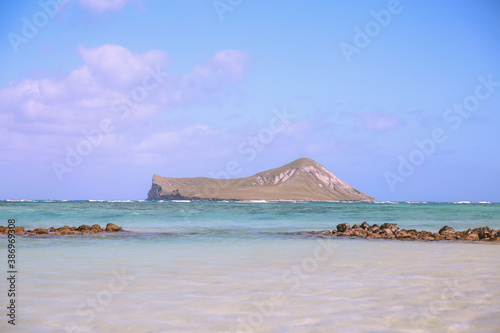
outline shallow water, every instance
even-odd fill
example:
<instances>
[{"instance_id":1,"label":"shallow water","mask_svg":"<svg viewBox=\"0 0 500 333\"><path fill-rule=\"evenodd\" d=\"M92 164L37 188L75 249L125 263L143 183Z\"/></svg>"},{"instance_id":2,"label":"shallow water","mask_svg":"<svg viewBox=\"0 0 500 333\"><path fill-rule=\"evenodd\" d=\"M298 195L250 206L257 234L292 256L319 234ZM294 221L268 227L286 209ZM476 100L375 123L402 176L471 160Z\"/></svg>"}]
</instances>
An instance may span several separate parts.
<instances>
[{"instance_id":1,"label":"shallow water","mask_svg":"<svg viewBox=\"0 0 500 333\"><path fill-rule=\"evenodd\" d=\"M458 230L487 225L496 229L500 228L500 204L328 203L220 203L198 202L181 203L163 202L0 202L0 211L5 218L15 218L18 226L33 227L115 223L132 232L121 236L18 237L18 309L16 330L27 332L311 332L496 332L500 326L500 245L487 243L399 241L395 240L326 239L298 236L297 231L331 229L338 223L373 223L396 222L399 227L436 231L446 223ZM7 239L0 238L0 251L6 254ZM0 332L10 328L4 318L0 323ZM0 290L7 291L7 281L1 280Z\"/></svg>"}]
</instances>

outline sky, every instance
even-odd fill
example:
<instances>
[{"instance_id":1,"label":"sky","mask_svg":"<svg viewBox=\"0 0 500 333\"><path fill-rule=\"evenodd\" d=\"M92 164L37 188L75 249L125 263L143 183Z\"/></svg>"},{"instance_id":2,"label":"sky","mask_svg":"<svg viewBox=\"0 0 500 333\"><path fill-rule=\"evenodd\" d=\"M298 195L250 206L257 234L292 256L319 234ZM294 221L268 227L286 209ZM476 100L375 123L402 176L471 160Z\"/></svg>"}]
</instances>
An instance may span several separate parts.
<instances>
[{"instance_id":1,"label":"sky","mask_svg":"<svg viewBox=\"0 0 500 333\"><path fill-rule=\"evenodd\" d=\"M500 202L500 131L500 3L495 0L466 1L396 0L347 1L179 0L42 0L4 3L0 15L0 199L145 200L154 174L170 177L245 177L305 157L313 158L347 183L381 201L481 201Z\"/></svg>"}]
</instances>

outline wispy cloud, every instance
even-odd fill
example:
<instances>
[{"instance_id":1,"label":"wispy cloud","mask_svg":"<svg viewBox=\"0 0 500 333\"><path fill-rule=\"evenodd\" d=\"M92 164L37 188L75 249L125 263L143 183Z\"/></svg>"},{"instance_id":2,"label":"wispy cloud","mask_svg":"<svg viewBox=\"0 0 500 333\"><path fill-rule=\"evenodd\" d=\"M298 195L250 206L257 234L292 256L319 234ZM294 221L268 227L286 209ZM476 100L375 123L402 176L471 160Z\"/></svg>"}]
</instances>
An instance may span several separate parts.
<instances>
[{"instance_id":1,"label":"wispy cloud","mask_svg":"<svg viewBox=\"0 0 500 333\"><path fill-rule=\"evenodd\" d=\"M384 131L394 128L401 124L401 119L393 114L386 114L376 111L371 112L356 112L352 114L355 118L357 128L363 128L367 130Z\"/></svg>"},{"instance_id":2,"label":"wispy cloud","mask_svg":"<svg viewBox=\"0 0 500 333\"><path fill-rule=\"evenodd\" d=\"M108 10L113 11L117 11L121 9L129 2L138 0L78 0L82 7L90 10L96 13L100 14Z\"/></svg>"}]
</instances>

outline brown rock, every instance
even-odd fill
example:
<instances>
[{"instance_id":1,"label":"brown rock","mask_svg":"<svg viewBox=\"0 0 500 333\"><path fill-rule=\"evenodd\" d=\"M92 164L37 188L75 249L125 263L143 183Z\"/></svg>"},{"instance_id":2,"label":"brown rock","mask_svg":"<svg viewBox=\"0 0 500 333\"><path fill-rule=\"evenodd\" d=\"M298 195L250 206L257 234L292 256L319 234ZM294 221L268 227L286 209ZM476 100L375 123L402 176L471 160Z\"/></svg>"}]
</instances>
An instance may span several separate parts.
<instances>
[{"instance_id":1,"label":"brown rock","mask_svg":"<svg viewBox=\"0 0 500 333\"><path fill-rule=\"evenodd\" d=\"M77 230L83 233L87 233L91 231L91 227L87 225L84 224L82 225L81 226L77 228Z\"/></svg>"},{"instance_id":2,"label":"brown rock","mask_svg":"<svg viewBox=\"0 0 500 333\"><path fill-rule=\"evenodd\" d=\"M468 235L464 238L464 240L471 241L479 241L479 237L476 233L472 233Z\"/></svg>"},{"instance_id":3,"label":"brown rock","mask_svg":"<svg viewBox=\"0 0 500 333\"><path fill-rule=\"evenodd\" d=\"M399 227L398 229L397 224L391 223L385 223L379 228L384 229L390 229L393 233L397 230L399 230Z\"/></svg>"},{"instance_id":4,"label":"brown rock","mask_svg":"<svg viewBox=\"0 0 500 333\"><path fill-rule=\"evenodd\" d=\"M343 233L344 236L352 236L352 234L354 230L355 229L350 229ZM361 229L356 229L359 230Z\"/></svg>"},{"instance_id":5,"label":"brown rock","mask_svg":"<svg viewBox=\"0 0 500 333\"><path fill-rule=\"evenodd\" d=\"M432 236L433 236L435 240L441 240L445 239L443 236L438 233L433 233Z\"/></svg>"},{"instance_id":6,"label":"brown rock","mask_svg":"<svg viewBox=\"0 0 500 333\"><path fill-rule=\"evenodd\" d=\"M47 229L43 228L36 228L29 230L25 231L25 227L15 227L14 231L16 235L43 235L47 234L56 235L74 235L84 233L98 233L106 231L111 232L122 231L122 227L119 227L112 223L108 223L106 229L101 228L97 223L91 226L86 225L82 225L78 227L71 227L66 225L58 228L51 227ZM8 234L9 228L4 226L0 226L0 234ZM333 234L328 231L329 235Z\"/></svg>"},{"instance_id":7,"label":"brown rock","mask_svg":"<svg viewBox=\"0 0 500 333\"><path fill-rule=\"evenodd\" d=\"M75 227L64 226L57 229L56 230L55 235L70 235L79 234L82 233L77 230L75 230Z\"/></svg>"},{"instance_id":8,"label":"brown rock","mask_svg":"<svg viewBox=\"0 0 500 333\"><path fill-rule=\"evenodd\" d=\"M478 235L480 239L485 239L490 237L491 228L490 230L490 228L486 226L487 227L482 227L474 229L473 231Z\"/></svg>"},{"instance_id":9,"label":"brown rock","mask_svg":"<svg viewBox=\"0 0 500 333\"><path fill-rule=\"evenodd\" d=\"M439 234L445 236L446 238L446 236L451 234L455 234L456 232L453 228L446 225L439 230Z\"/></svg>"},{"instance_id":10,"label":"brown rock","mask_svg":"<svg viewBox=\"0 0 500 333\"><path fill-rule=\"evenodd\" d=\"M490 233L490 237L492 241L495 241L500 239L500 230L492 230Z\"/></svg>"},{"instance_id":11,"label":"brown rock","mask_svg":"<svg viewBox=\"0 0 500 333\"><path fill-rule=\"evenodd\" d=\"M395 232L395 234L396 238L401 239L417 239L417 234L416 230L407 230L403 229Z\"/></svg>"},{"instance_id":12,"label":"brown rock","mask_svg":"<svg viewBox=\"0 0 500 333\"><path fill-rule=\"evenodd\" d=\"M24 234L25 230L25 228L23 227L14 227L14 234L16 235L20 235ZM9 228L5 226L0 226L0 234L8 234L9 230Z\"/></svg>"},{"instance_id":13,"label":"brown rock","mask_svg":"<svg viewBox=\"0 0 500 333\"><path fill-rule=\"evenodd\" d=\"M408 240L424 240L428 241L439 240L487 241L500 241L500 230L494 230L487 227L483 227L461 231L456 231L449 226L445 226L436 233L424 230L420 231L413 229L399 229L396 224L388 223L384 223L381 228L375 224L371 227L366 221L359 225L356 224L351 227L348 223L339 224L336 230L326 230L319 232L306 232L306 234L320 234L326 236L334 236L355 237L372 239L377 238Z\"/></svg>"},{"instance_id":14,"label":"brown rock","mask_svg":"<svg viewBox=\"0 0 500 333\"><path fill-rule=\"evenodd\" d=\"M418 231L417 235L420 239L421 238L425 236L432 236L433 234L433 233L428 231L422 230L423 231Z\"/></svg>"},{"instance_id":15,"label":"brown rock","mask_svg":"<svg viewBox=\"0 0 500 333\"><path fill-rule=\"evenodd\" d=\"M118 226L112 223L108 223L105 230L108 232L114 232L121 231L122 229L122 227L118 227Z\"/></svg>"},{"instance_id":16,"label":"brown rock","mask_svg":"<svg viewBox=\"0 0 500 333\"><path fill-rule=\"evenodd\" d=\"M90 229L92 233L97 233L102 232L105 230L101 228L100 225L96 224L95 224L91 226Z\"/></svg>"},{"instance_id":17,"label":"brown rock","mask_svg":"<svg viewBox=\"0 0 500 333\"><path fill-rule=\"evenodd\" d=\"M383 235L387 238L395 238L395 236L392 230L388 228L383 228L381 234Z\"/></svg>"},{"instance_id":18,"label":"brown rock","mask_svg":"<svg viewBox=\"0 0 500 333\"><path fill-rule=\"evenodd\" d=\"M435 238L434 236L431 232L423 230L424 231L421 231L417 232L416 237L416 239L427 240L427 241L436 239Z\"/></svg>"},{"instance_id":19,"label":"brown rock","mask_svg":"<svg viewBox=\"0 0 500 333\"><path fill-rule=\"evenodd\" d=\"M370 225L365 221L361 224L361 228L362 228L366 230L370 229Z\"/></svg>"},{"instance_id":20,"label":"brown rock","mask_svg":"<svg viewBox=\"0 0 500 333\"><path fill-rule=\"evenodd\" d=\"M368 234L367 231L360 228L358 228L351 231L350 235L356 237L367 237Z\"/></svg>"},{"instance_id":21,"label":"brown rock","mask_svg":"<svg viewBox=\"0 0 500 333\"><path fill-rule=\"evenodd\" d=\"M456 234L458 239L463 240L467 240L467 238L472 232L472 230L470 229L463 231L456 231L455 234Z\"/></svg>"},{"instance_id":22,"label":"brown rock","mask_svg":"<svg viewBox=\"0 0 500 333\"><path fill-rule=\"evenodd\" d=\"M344 233L352 228L350 227L349 223L343 223L338 225L337 226L337 230L338 232L342 232Z\"/></svg>"},{"instance_id":23,"label":"brown rock","mask_svg":"<svg viewBox=\"0 0 500 333\"><path fill-rule=\"evenodd\" d=\"M421 234L419 233L416 238L417 239L428 241L434 240L434 238L431 232L431 234Z\"/></svg>"},{"instance_id":24,"label":"brown rock","mask_svg":"<svg viewBox=\"0 0 500 333\"><path fill-rule=\"evenodd\" d=\"M36 229L29 230L26 232L27 234L36 235L49 234L48 229L40 228L34 228Z\"/></svg>"}]
</instances>

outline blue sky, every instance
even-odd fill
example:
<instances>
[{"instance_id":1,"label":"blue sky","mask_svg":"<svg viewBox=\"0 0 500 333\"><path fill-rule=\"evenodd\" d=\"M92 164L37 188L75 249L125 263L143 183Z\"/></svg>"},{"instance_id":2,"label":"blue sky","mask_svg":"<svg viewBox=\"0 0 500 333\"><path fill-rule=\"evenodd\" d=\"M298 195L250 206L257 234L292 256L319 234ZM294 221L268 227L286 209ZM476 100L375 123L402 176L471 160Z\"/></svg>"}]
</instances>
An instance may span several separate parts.
<instances>
[{"instance_id":1,"label":"blue sky","mask_svg":"<svg viewBox=\"0 0 500 333\"><path fill-rule=\"evenodd\" d=\"M170 177L219 176L244 177L306 156L316 160L343 180L380 201L500 201L500 154L498 130L500 123L500 4L495 0L469 1L330 1L168 0L46 0L6 3L1 14L0 65L0 199L145 199L154 173Z\"/></svg>"}]
</instances>

